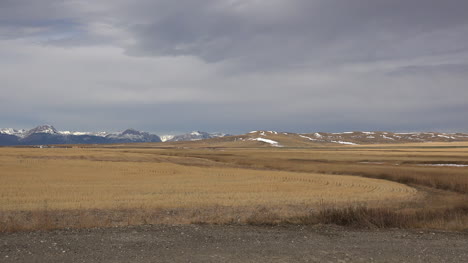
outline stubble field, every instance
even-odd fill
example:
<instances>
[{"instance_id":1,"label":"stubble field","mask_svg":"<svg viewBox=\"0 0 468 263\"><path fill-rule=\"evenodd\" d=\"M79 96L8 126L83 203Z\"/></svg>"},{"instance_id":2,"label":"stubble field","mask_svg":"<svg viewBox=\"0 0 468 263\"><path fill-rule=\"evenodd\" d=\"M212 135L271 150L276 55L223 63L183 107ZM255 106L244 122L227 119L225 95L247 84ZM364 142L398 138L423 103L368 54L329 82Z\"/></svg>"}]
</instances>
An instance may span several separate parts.
<instances>
[{"instance_id":1,"label":"stubble field","mask_svg":"<svg viewBox=\"0 0 468 263\"><path fill-rule=\"evenodd\" d=\"M390 146L353 146L302 148L230 148L189 145L181 149L180 144L137 144L139 145L60 148L0 148L0 231L8 231L73 227L113 226L168 223L261 224L307 224L330 223L349 226L431 228L462 230L468 228L468 209L466 205L468 190L468 143L448 144L425 144Z\"/></svg>"}]
</instances>

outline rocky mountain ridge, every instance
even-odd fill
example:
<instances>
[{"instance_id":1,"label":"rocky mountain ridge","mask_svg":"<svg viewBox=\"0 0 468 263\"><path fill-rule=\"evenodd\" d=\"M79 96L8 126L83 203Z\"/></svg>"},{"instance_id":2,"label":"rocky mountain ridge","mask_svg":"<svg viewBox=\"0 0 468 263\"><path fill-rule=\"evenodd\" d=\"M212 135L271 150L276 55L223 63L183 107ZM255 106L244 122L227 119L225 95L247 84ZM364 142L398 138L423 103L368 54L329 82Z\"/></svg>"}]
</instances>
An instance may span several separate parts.
<instances>
[{"instance_id":1,"label":"rocky mountain ridge","mask_svg":"<svg viewBox=\"0 0 468 263\"><path fill-rule=\"evenodd\" d=\"M0 129L0 145L6 146L11 145L37 145L60 144L92 144L115 143L141 143L158 142L193 141L227 136L227 134L219 133L210 133L199 131L195 131L190 133L179 135L167 135L159 137L158 135L145 132L138 131L134 129L128 129L122 132L113 133L111 132L87 132L65 131L60 131L51 125L41 125L29 130L8 128Z\"/></svg>"},{"instance_id":2,"label":"rocky mountain ridge","mask_svg":"<svg viewBox=\"0 0 468 263\"><path fill-rule=\"evenodd\" d=\"M59 131L50 125L41 125L29 130L18 130L10 128L0 129L0 145L36 145L59 144L91 144L114 143L150 142L162 142L158 135L137 131L133 129L128 129L122 132L117 133L97 132L99 133L82 132Z\"/></svg>"},{"instance_id":3,"label":"rocky mountain ridge","mask_svg":"<svg viewBox=\"0 0 468 263\"><path fill-rule=\"evenodd\" d=\"M0 129L0 145L37 145L60 144L92 144L115 143L139 143L162 142L199 141L213 139L218 142L225 143L225 142L239 144L239 142L246 142L250 145L280 147L305 147L319 144L340 145L385 144L427 142L447 142L468 141L468 133L415 132L407 133L399 133L380 131L370 132L356 131L352 132L330 133L323 132L307 133L294 133L270 131L253 131L247 134L234 136L222 133L210 133L199 131L195 131L180 135L166 135L159 137L158 135L139 131L132 129L128 129L122 132L113 133L105 132L81 132L59 131L50 125L42 125L29 130L24 130L8 128L4 129Z\"/></svg>"},{"instance_id":4,"label":"rocky mountain ridge","mask_svg":"<svg viewBox=\"0 0 468 263\"><path fill-rule=\"evenodd\" d=\"M193 132L180 135L167 135L162 137L164 137L163 141L171 142L184 141L193 141L209 139L230 136L229 134L219 133L210 133L199 131L193 131Z\"/></svg>"}]
</instances>

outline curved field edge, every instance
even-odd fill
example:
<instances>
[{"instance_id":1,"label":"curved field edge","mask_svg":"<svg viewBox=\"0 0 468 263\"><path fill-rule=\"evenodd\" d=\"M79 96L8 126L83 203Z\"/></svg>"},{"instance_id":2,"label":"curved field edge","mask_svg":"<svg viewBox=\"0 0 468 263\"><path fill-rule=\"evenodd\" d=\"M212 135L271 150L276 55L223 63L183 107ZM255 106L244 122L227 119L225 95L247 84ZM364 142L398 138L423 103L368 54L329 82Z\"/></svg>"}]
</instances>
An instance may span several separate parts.
<instances>
[{"instance_id":1,"label":"curved field edge","mask_svg":"<svg viewBox=\"0 0 468 263\"><path fill-rule=\"evenodd\" d=\"M417 188L422 192L428 193L425 198L397 205L383 202L379 204L359 203L345 205L322 203L319 207L306 204L272 206L252 205L245 207L214 206L170 209L171 208L101 209L55 210L45 207L35 211L9 211L0 213L1 231L48 229L70 227L114 226L140 224L177 223L246 224L334 224L359 227L433 228L459 230L467 229L467 221L466 194L437 190L437 185L424 183L405 182L413 186L429 186L429 188ZM329 174L355 174L360 176L379 177L375 170L385 170L391 173L408 170L407 174L425 175L428 170L433 176L443 174L449 179L466 180L465 170L454 168L415 167L402 162L433 162L435 158L447 162L460 160L465 155L453 152L440 154L411 152L411 156L406 153L402 156L394 151L382 153L374 151L370 154L356 153L344 148L344 152L334 153L323 151L310 150L290 153L279 150L258 150L238 151L205 149L201 150L151 150L131 149L107 151L96 149L75 154L71 159L91 160L95 162L113 162L117 163L130 160L139 164L147 162L167 162L181 164L190 168L197 167L235 167L302 172L321 172ZM42 153L21 152L22 157L32 162L45 157ZM66 159L71 157L58 153L51 159ZM371 164L377 161L384 164ZM382 178L395 181L395 178ZM395 163L401 164L394 168Z\"/></svg>"}]
</instances>

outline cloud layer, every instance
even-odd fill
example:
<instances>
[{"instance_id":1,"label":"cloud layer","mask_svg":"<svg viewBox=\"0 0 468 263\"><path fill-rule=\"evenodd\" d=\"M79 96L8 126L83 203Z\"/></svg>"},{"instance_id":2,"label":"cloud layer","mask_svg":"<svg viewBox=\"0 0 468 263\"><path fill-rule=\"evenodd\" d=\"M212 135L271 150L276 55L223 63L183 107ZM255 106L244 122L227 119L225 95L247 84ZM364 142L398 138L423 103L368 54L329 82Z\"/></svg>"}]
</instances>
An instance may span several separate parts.
<instances>
[{"instance_id":1,"label":"cloud layer","mask_svg":"<svg viewBox=\"0 0 468 263\"><path fill-rule=\"evenodd\" d=\"M29 127L45 122L51 123L62 129L104 129L117 130L131 127L157 132L186 131L195 129L239 133L255 129L270 129L299 132L314 131L375 130L407 131L418 130L467 131L468 95L468 2L460 0L417 0L413 1L359 0L346 1L332 0L249 0L113 1L3 0L0 4L0 126Z\"/></svg>"}]
</instances>

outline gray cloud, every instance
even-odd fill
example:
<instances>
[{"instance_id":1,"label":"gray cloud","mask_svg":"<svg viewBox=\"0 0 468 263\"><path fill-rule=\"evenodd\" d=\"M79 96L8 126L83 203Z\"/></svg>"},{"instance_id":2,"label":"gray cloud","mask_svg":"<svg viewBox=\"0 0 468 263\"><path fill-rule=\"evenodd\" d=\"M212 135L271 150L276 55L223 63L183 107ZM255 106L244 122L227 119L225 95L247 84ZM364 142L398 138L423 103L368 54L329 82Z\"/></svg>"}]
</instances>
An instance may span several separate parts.
<instances>
[{"instance_id":1,"label":"gray cloud","mask_svg":"<svg viewBox=\"0 0 468 263\"><path fill-rule=\"evenodd\" d=\"M196 55L210 62L232 59L263 66L272 64L286 66L290 64L322 64L404 58L447 53L462 49L466 51L464 44L468 39L468 19L464 10L468 9L467 1L377 1L373 0L341 1L328 0L316 1L303 0L283 1L220 1L203 0L203 1L185 1L184 8L169 8L160 17L156 11L155 20L133 26L136 44L129 48L129 54L142 55ZM172 2L172 6L179 6L180 2ZM154 9L158 10L159 5L155 4Z\"/></svg>"},{"instance_id":2,"label":"gray cloud","mask_svg":"<svg viewBox=\"0 0 468 263\"><path fill-rule=\"evenodd\" d=\"M380 130L468 130L466 99L468 95L468 43L468 3L464 1L417 0L413 1L361 0L344 1L334 0L252 0L110 1L6 0L0 3L0 126L17 126L27 127L46 122L68 129L121 129L129 126L158 132L179 131L197 129L214 131L241 132L253 129L271 129L287 131Z\"/></svg>"}]
</instances>

